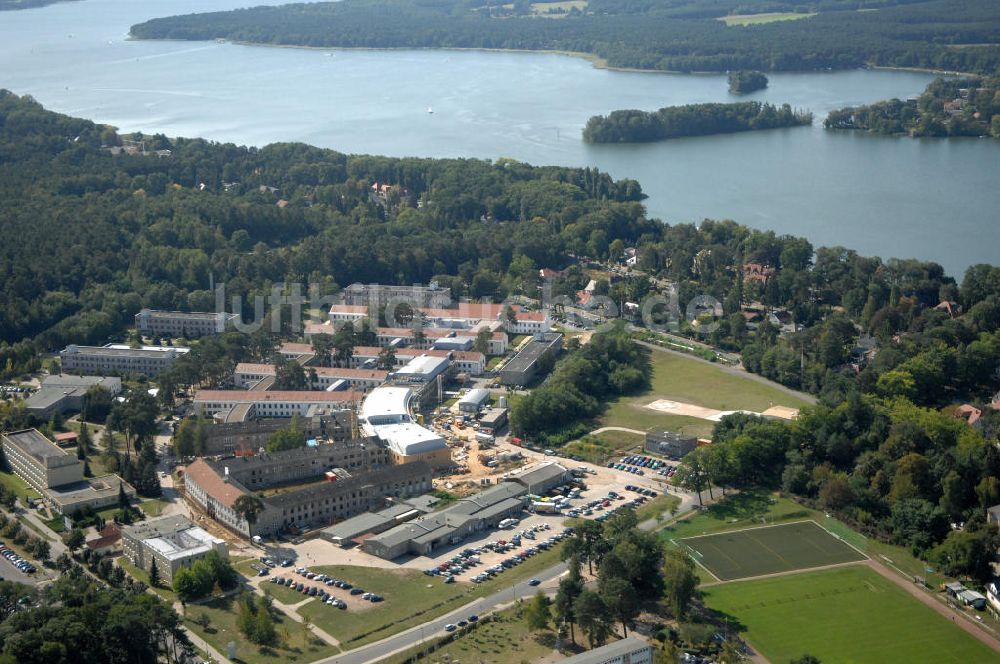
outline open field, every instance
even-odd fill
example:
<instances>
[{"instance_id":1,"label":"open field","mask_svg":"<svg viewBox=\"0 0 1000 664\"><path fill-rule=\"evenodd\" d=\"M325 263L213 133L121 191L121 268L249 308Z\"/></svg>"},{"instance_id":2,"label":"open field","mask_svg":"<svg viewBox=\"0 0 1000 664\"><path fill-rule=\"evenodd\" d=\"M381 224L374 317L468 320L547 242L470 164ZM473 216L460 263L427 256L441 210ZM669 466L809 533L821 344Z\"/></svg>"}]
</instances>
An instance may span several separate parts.
<instances>
[{"instance_id":1,"label":"open field","mask_svg":"<svg viewBox=\"0 0 1000 664\"><path fill-rule=\"evenodd\" d=\"M811 520L778 525L759 527L687 538L677 542L688 549L697 562L706 568L719 579L724 581L864 560L865 556L857 550L836 538Z\"/></svg>"},{"instance_id":2,"label":"open field","mask_svg":"<svg viewBox=\"0 0 1000 664\"><path fill-rule=\"evenodd\" d=\"M499 613L492 619L466 629L461 632L448 643L443 643L447 638L439 640L440 645L423 661L434 662L475 662L485 664L505 664L524 661L535 662L552 653L554 649L554 637L552 633L532 633L526 627L519 608L511 608ZM380 660L380 664L403 664L419 653L428 649L428 643Z\"/></svg>"},{"instance_id":3,"label":"open field","mask_svg":"<svg viewBox=\"0 0 1000 664\"><path fill-rule=\"evenodd\" d=\"M282 664L288 662L303 663L310 662L336 654L338 650L320 640L303 626L279 612L275 626L280 643L274 648L262 649L248 641L236 628L236 598L231 596L200 604L189 605L186 610L184 625L196 633L221 653L227 653L227 643L235 641L237 658L233 661L248 664ZM203 615L208 615L209 625L206 629L195 622Z\"/></svg>"},{"instance_id":4,"label":"open field","mask_svg":"<svg viewBox=\"0 0 1000 664\"><path fill-rule=\"evenodd\" d=\"M346 591L332 590L336 596L348 601L349 607L346 611L327 606L316 600L311 600L297 609L298 613L339 640L345 648L353 648L382 639L458 608L463 605L529 578L538 572L559 562L560 545L530 558L523 563L490 581L480 584L464 582L445 584L440 577L430 577L412 568L393 570L340 565L332 566L311 566L310 570L346 580L359 587L384 596L385 600L375 605L348 595ZM266 582L265 587L270 588L272 584Z\"/></svg>"},{"instance_id":5,"label":"open field","mask_svg":"<svg viewBox=\"0 0 1000 664\"><path fill-rule=\"evenodd\" d=\"M600 465L604 465L613 458L618 459L630 450L640 451L644 444L644 436L624 431L606 431L599 434L586 436L582 439L570 442L561 449L565 455L576 455L587 461Z\"/></svg>"},{"instance_id":6,"label":"open field","mask_svg":"<svg viewBox=\"0 0 1000 664\"><path fill-rule=\"evenodd\" d=\"M770 13L750 14L732 15L721 17L717 20L723 21L727 26L741 26L756 25L780 21L797 20L811 17L817 15L813 13L779 12L768 12Z\"/></svg>"},{"instance_id":7,"label":"open field","mask_svg":"<svg viewBox=\"0 0 1000 664\"><path fill-rule=\"evenodd\" d=\"M823 662L849 662L853 664L881 664L887 662L928 663L1000 662L996 653L867 567L860 565L772 578L722 584L704 589L704 599L708 606L728 616L730 626L737 625L760 652L771 662L787 662L808 652Z\"/></svg>"},{"instance_id":8,"label":"open field","mask_svg":"<svg viewBox=\"0 0 1000 664\"><path fill-rule=\"evenodd\" d=\"M613 400L599 422L601 426L619 426L644 430L661 429L678 431L704 437L710 435L714 423L693 417L673 415L656 411L645 407L651 402L662 399L684 402L719 410L748 410L761 412L776 404L800 409L807 403L775 387L725 371L722 367L671 353L652 350L651 359L653 371L650 389L639 395Z\"/></svg>"}]
</instances>

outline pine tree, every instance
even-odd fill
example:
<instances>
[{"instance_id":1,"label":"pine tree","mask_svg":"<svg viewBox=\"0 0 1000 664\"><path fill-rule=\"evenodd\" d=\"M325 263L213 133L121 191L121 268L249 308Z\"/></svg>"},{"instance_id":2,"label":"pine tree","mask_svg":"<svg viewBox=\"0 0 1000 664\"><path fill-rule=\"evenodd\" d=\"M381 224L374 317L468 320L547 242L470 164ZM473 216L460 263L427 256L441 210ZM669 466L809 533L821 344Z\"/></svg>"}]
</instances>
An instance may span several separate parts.
<instances>
[{"instance_id":1,"label":"pine tree","mask_svg":"<svg viewBox=\"0 0 1000 664\"><path fill-rule=\"evenodd\" d=\"M80 430L78 438L78 450L82 449L84 455L89 454L91 451L92 440L86 423L82 422L80 426Z\"/></svg>"},{"instance_id":2,"label":"pine tree","mask_svg":"<svg viewBox=\"0 0 1000 664\"><path fill-rule=\"evenodd\" d=\"M124 485L120 481L119 486L118 503L119 507L124 510L128 508L129 504L129 500L127 495L124 489Z\"/></svg>"},{"instance_id":3,"label":"pine tree","mask_svg":"<svg viewBox=\"0 0 1000 664\"><path fill-rule=\"evenodd\" d=\"M160 582L160 577L156 561L157 560L153 559L149 572L149 585L154 588L159 586Z\"/></svg>"}]
</instances>

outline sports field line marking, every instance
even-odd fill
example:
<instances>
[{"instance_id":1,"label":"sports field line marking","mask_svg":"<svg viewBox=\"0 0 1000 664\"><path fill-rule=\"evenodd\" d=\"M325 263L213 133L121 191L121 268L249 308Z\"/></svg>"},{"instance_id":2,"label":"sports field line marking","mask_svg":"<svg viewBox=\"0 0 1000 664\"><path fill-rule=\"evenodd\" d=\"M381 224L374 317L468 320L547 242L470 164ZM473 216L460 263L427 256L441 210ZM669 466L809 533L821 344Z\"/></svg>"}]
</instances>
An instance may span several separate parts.
<instances>
[{"instance_id":1,"label":"sports field line marking","mask_svg":"<svg viewBox=\"0 0 1000 664\"><path fill-rule=\"evenodd\" d=\"M769 552L787 566L793 569L795 566L787 560L779 553L770 547L761 540L749 535L749 539L757 544Z\"/></svg>"},{"instance_id":2,"label":"sports field line marking","mask_svg":"<svg viewBox=\"0 0 1000 664\"><path fill-rule=\"evenodd\" d=\"M850 542L826 528L821 524L814 520L807 520L814 524L829 535L842 542L852 549L859 553L865 560L871 560L870 556L856 547Z\"/></svg>"},{"instance_id":3,"label":"sports field line marking","mask_svg":"<svg viewBox=\"0 0 1000 664\"><path fill-rule=\"evenodd\" d=\"M728 530L721 530L713 533L709 533L701 535L695 535L683 538L682 541L687 540L710 537L716 536L770 528L777 528L805 523L813 523L817 525L815 521L811 519L805 519L805 520L776 523L758 526L752 526L743 528Z\"/></svg>"},{"instance_id":4,"label":"sports field line marking","mask_svg":"<svg viewBox=\"0 0 1000 664\"><path fill-rule=\"evenodd\" d=\"M692 553L698 553L700 557L704 555L702 554L692 547L683 543L679 544L675 539L671 538L670 541L676 546L687 553L688 556L694 561L696 565L702 568L718 582L722 582L723 580L714 574L710 569L700 562L700 560Z\"/></svg>"}]
</instances>

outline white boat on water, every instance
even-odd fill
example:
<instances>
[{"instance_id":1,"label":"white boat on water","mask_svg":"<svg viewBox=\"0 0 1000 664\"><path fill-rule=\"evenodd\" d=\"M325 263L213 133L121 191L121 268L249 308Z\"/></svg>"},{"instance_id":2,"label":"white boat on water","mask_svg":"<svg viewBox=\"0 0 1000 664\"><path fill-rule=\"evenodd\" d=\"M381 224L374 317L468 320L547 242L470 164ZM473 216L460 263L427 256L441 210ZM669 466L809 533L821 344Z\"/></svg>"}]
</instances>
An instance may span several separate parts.
<instances>
[{"instance_id":1,"label":"white boat on water","mask_svg":"<svg viewBox=\"0 0 1000 664\"><path fill-rule=\"evenodd\" d=\"M432 108L433 107L428 107L427 112L429 114L433 114L434 112Z\"/></svg>"}]
</instances>

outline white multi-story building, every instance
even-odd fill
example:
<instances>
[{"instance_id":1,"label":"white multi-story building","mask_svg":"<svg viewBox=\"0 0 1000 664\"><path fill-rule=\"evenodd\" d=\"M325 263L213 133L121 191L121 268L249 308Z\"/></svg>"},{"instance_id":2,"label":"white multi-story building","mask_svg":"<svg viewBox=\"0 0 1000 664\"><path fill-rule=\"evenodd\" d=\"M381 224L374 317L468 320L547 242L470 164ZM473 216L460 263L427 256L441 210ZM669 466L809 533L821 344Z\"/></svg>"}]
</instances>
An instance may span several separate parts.
<instances>
[{"instance_id":1,"label":"white multi-story building","mask_svg":"<svg viewBox=\"0 0 1000 664\"><path fill-rule=\"evenodd\" d=\"M76 456L57 446L35 429L29 429L5 434L0 439L7 462L15 473L37 491L44 494L50 487L83 481L83 466Z\"/></svg>"},{"instance_id":2,"label":"white multi-story building","mask_svg":"<svg viewBox=\"0 0 1000 664\"><path fill-rule=\"evenodd\" d=\"M305 368L307 376L315 371L316 379L312 385L313 389L326 390L342 384L343 389L348 389L364 391L378 386L385 382L388 374L384 370L367 369L324 367L310 367ZM248 388L262 380L276 375L276 370L274 366L269 364L245 363L238 363L234 375L235 384L242 388Z\"/></svg>"},{"instance_id":3,"label":"white multi-story building","mask_svg":"<svg viewBox=\"0 0 1000 664\"><path fill-rule=\"evenodd\" d=\"M255 418L288 418L296 414L308 417L313 409L322 408L339 409L360 401L362 394L353 390L333 391L253 391L231 390L199 390L194 397L194 407L199 414L210 416L229 412L241 406L246 407L247 411L242 419Z\"/></svg>"},{"instance_id":4,"label":"white multi-story building","mask_svg":"<svg viewBox=\"0 0 1000 664\"><path fill-rule=\"evenodd\" d=\"M100 347L71 344L59 353L63 372L87 375L121 375L138 374L154 377L170 368L182 354L189 352L188 348L152 346L143 346L135 348L122 344L110 344Z\"/></svg>"},{"instance_id":5,"label":"white multi-story building","mask_svg":"<svg viewBox=\"0 0 1000 664\"><path fill-rule=\"evenodd\" d=\"M443 287L432 281L428 286L413 285L409 286L374 284L353 284L345 288L342 295L344 304L358 306L384 307L392 301L405 302L415 307L447 307L452 303L451 288Z\"/></svg>"},{"instance_id":6,"label":"white multi-story building","mask_svg":"<svg viewBox=\"0 0 1000 664\"><path fill-rule=\"evenodd\" d=\"M626 638L563 660L564 664L652 664L654 649L649 643L635 637L631 636Z\"/></svg>"},{"instance_id":7,"label":"white multi-story building","mask_svg":"<svg viewBox=\"0 0 1000 664\"><path fill-rule=\"evenodd\" d=\"M83 464L76 456L60 448L35 429L29 429L1 435L0 441L7 463L16 475L47 499L54 510L62 514L70 515L87 508L100 509L117 503L121 489L129 499L135 496L134 489L117 476L112 474L85 479L83 475Z\"/></svg>"},{"instance_id":8,"label":"white multi-story building","mask_svg":"<svg viewBox=\"0 0 1000 664\"><path fill-rule=\"evenodd\" d=\"M336 304L331 306L328 316L331 324L338 327L344 324L355 324L366 318L370 318L370 312L369 307L365 305Z\"/></svg>"},{"instance_id":9,"label":"white multi-story building","mask_svg":"<svg viewBox=\"0 0 1000 664\"><path fill-rule=\"evenodd\" d=\"M135 566L148 572L155 561L160 578L169 585L177 571L190 566L213 551L228 559L228 550L223 540L213 536L183 516L176 515L158 518L123 527L121 532L122 536L123 553Z\"/></svg>"},{"instance_id":10,"label":"white multi-story building","mask_svg":"<svg viewBox=\"0 0 1000 664\"><path fill-rule=\"evenodd\" d=\"M221 333L232 327L233 323L237 318L236 314L221 312L184 312L143 309L135 315L135 327L141 335L152 337L172 337L197 338Z\"/></svg>"}]
</instances>

